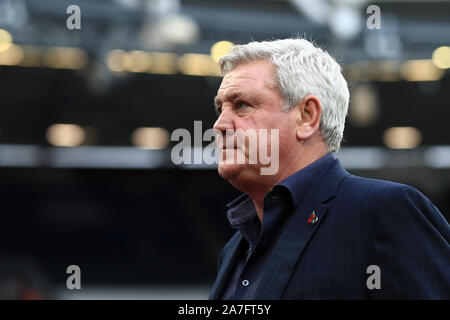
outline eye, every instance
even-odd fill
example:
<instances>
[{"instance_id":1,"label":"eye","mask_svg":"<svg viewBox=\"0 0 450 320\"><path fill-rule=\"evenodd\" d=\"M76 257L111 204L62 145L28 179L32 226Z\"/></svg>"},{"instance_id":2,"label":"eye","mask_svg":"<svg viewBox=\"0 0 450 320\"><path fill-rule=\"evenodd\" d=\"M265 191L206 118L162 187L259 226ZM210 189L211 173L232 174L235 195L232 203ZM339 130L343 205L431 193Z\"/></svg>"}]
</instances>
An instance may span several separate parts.
<instances>
[{"instance_id":1,"label":"eye","mask_svg":"<svg viewBox=\"0 0 450 320\"><path fill-rule=\"evenodd\" d=\"M235 104L236 108L238 109L245 108L243 107L249 106L249 104L243 101L237 101Z\"/></svg>"},{"instance_id":2,"label":"eye","mask_svg":"<svg viewBox=\"0 0 450 320\"><path fill-rule=\"evenodd\" d=\"M221 107L217 107L216 110L216 115L219 116L220 116L222 112L222 108Z\"/></svg>"}]
</instances>

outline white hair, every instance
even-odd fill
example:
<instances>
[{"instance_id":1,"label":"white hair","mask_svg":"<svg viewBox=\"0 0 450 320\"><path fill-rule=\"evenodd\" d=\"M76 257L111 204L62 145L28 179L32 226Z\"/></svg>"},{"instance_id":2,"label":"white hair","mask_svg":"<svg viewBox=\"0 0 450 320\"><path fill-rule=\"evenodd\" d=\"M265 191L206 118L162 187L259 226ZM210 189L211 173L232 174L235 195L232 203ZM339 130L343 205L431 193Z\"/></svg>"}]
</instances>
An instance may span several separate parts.
<instances>
[{"instance_id":1,"label":"white hair","mask_svg":"<svg viewBox=\"0 0 450 320\"><path fill-rule=\"evenodd\" d=\"M341 67L328 53L307 40L299 38L257 42L253 42L243 45L236 45L231 48L230 52L219 60L219 65L223 76L238 65L251 61L262 60L270 61L276 68L276 75L274 80L284 99L283 104L284 110L289 110L301 101L308 94L315 95L320 100L322 107L322 114L319 129L329 152L335 152L339 150L343 134L349 101L349 92L346 81L341 73Z\"/></svg>"}]
</instances>

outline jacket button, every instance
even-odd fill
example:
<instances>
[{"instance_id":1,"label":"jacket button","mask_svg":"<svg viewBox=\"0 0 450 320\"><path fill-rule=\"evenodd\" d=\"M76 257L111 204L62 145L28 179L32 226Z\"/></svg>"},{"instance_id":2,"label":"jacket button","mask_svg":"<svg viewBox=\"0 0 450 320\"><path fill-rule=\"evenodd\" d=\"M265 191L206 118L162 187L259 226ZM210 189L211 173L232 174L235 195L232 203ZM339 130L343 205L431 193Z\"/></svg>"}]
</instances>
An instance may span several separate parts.
<instances>
[{"instance_id":1,"label":"jacket button","mask_svg":"<svg viewBox=\"0 0 450 320\"><path fill-rule=\"evenodd\" d=\"M247 280L243 280L242 283L243 286L246 287L249 285L249 281Z\"/></svg>"}]
</instances>

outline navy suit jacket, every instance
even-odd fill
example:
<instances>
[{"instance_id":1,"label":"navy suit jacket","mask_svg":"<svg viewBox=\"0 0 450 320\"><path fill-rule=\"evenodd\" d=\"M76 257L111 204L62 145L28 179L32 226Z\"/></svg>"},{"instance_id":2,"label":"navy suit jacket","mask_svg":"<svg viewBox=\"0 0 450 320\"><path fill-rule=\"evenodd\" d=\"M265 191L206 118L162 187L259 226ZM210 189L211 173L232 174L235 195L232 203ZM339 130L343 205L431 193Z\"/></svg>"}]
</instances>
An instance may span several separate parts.
<instances>
[{"instance_id":1,"label":"navy suit jacket","mask_svg":"<svg viewBox=\"0 0 450 320\"><path fill-rule=\"evenodd\" d=\"M446 220L429 199L411 186L387 181L359 177L348 173L336 159L327 172L314 182L302 197L307 197L284 225L274 249L261 274L261 280L256 290L255 299L450 299L450 227ZM218 273L209 298L219 300L240 256L249 246L240 233L236 232L219 254ZM379 266L380 289L367 287L367 282L373 283L374 271L368 266ZM314 224L308 223L308 218L313 210L319 220Z\"/></svg>"}]
</instances>

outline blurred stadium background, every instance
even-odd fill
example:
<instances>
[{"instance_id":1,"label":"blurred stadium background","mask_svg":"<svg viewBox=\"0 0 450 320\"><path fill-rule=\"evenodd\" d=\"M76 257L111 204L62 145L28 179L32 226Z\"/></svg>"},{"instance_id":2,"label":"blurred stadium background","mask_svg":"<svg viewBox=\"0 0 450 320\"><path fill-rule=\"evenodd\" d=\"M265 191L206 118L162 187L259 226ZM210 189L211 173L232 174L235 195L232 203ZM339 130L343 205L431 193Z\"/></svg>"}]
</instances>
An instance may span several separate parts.
<instances>
[{"instance_id":1,"label":"blurred stadium background","mask_svg":"<svg viewBox=\"0 0 450 320\"><path fill-rule=\"evenodd\" d=\"M233 44L300 35L313 40L335 56L342 65L352 95L344 142L338 156L345 167L354 174L411 184L429 197L449 220L450 200L450 1L394 1L220 0L0 0L0 299L137 299L205 299L215 276L217 254L232 233L227 223L225 205L239 194L208 165L178 166L170 162L171 131L183 127L193 132L195 119L203 121L203 130L212 127L215 117L212 101L221 80L215 61ZM74 264L81 267L81 290L68 290L66 268ZM81 30L68 30L66 8L75 3L81 10ZM381 29L368 29L366 23L368 5L377 5L381 10Z\"/></svg>"}]
</instances>

